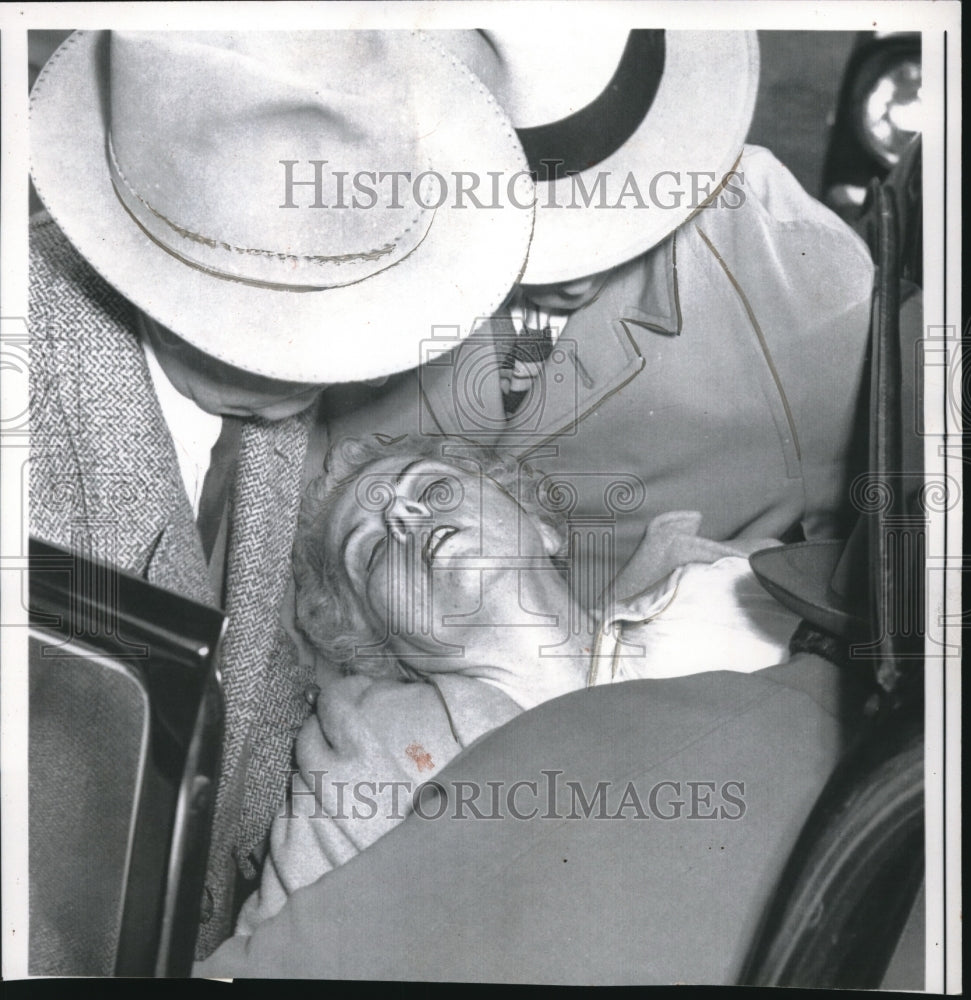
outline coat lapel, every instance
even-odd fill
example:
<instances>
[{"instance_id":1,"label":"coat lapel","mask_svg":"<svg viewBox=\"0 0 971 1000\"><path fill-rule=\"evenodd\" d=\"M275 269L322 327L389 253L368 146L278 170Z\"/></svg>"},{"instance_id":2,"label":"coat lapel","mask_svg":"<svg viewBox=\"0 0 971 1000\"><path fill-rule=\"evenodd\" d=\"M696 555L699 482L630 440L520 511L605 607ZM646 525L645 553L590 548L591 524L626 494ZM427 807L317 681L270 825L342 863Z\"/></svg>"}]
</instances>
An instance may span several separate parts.
<instances>
[{"instance_id":1,"label":"coat lapel","mask_svg":"<svg viewBox=\"0 0 971 1000\"><path fill-rule=\"evenodd\" d=\"M223 651L223 685L229 722L250 718L248 710L261 696L267 663L280 626L279 611L289 578L290 554L296 523L309 414L273 423L258 419L248 420L243 427L229 538L226 609L229 620ZM230 766L239 753L246 734L238 724L227 733L224 762Z\"/></svg>"},{"instance_id":2,"label":"coat lapel","mask_svg":"<svg viewBox=\"0 0 971 1000\"><path fill-rule=\"evenodd\" d=\"M508 317L496 317L485 322L465 340L441 339L440 345L446 351L425 361L417 371L421 394L434 426L434 432L449 437L463 438L484 444L494 444L505 429L505 420L499 383L499 365L502 341L514 335L514 329Z\"/></svg>"},{"instance_id":3,"label":"coat lapel","mask_svg":"<svg viewBox=\"0 0 971 1000\"><path fill-rule=\"evenodd\" d=\"M682 332L683 322L680 305L677 265L677 231L654 251L625 266L618 284L620 314L630 323L662 335L677 336Z\"/></svg>"},{"instance_id":4,"label":"coat lapel","mask_svg":"<svg viewBox=\"0 0 971 1000\"><path fill-rule=\"evenodd\" d=\"M295 732L309 708L302 698L306 669L299 664L295 649L283 626L280 611L290 576L291 558L312 409L298 416L273 423L257 419L247 421L243 429L228 541L226 610L229 620L221 657L221 675L226 717L221 782L217 793L208 881L221 922L204 928L201 941L215 943L228 927L234 857L248 877L254 874L250 855L267 830L286 788L284 774L290 759Z\"/></svg>"}]
</instances>

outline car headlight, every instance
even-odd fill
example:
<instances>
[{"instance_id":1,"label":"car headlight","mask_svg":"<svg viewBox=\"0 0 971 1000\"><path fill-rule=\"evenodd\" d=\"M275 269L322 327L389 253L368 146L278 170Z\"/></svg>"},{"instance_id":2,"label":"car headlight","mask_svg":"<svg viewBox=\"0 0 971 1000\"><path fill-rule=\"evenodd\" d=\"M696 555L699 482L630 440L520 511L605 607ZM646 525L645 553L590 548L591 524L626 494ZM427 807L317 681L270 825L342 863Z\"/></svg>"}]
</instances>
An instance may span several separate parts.
<instances>
[{"instance_id":1,"label":"car headlight","mask_svg":"<svg viewBox=\"0 0 971 1000\"><path fill-rule=\"evenodd\" d=\"M858 75L854 104L859 135L865 146L886 168L893 166L914 136L921 131L922 114L921 95L921 64L919 54L884 53L865 64Z\"/></svg>"}]
</instances>

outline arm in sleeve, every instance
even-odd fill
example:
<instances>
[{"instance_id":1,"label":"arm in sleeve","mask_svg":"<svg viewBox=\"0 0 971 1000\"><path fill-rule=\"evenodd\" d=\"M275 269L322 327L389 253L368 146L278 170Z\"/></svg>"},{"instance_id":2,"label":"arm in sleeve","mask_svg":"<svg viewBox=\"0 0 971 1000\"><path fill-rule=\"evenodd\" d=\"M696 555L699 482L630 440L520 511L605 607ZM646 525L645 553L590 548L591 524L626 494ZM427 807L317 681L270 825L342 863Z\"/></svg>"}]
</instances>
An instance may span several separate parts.
<instances>
[{"instance_id":1,"label":"arm in sleeve","mask_svg":"<svg viewBox=\"0 0 971 1000\"><path fill-rule=\"evenodd\" d=\"M845 536L849 511L848 495L857 448L869 337L874 268L867 245L844 221L804 191L794 177L767 149L748 146L742 158L744 205L735 210L709 210L696 223L705 230L743 294L759 331L762 349L771 368L792 430L804 494L801 523L807 539Z\"/></svg>"},{"instance_id":2,"label":"arm in sleeve","mask_svg":"<svg viewBox=\"0 0 971 1000\"><path fill-rule=\"evenodd\" d=\"M315 712L303 725L296 742L296 771L292 776L286 807L272 822L269 850L259 888L245 903L236 929L238 934L248 934L281 908L289 895L362 852L408 815L415 790L461 750L443 701L434 685L354 676L340 678L320 692Z\"/></svg>"}]
</instances>

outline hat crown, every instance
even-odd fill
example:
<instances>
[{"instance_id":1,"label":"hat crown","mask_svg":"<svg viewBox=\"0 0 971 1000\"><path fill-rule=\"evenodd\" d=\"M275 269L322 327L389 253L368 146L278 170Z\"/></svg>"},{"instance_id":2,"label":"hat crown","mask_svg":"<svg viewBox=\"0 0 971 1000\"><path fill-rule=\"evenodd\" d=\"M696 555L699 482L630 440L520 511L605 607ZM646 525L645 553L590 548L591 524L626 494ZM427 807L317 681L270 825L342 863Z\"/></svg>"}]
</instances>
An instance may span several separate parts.
<instances>
[{"instance_id":1,"label":"hat crown","mask_svg":"<svg viewBox=\"0 0 971 1000\"><path fill-rule=\"evenodd\" d=\"M616 30L608 23L579 23L572 18L570 26L529 32L505 30L474 33L444 32L443 42L478 73L511 118L538 187L535 224L522 284L552 284L595 274L624 263L661 242L700 209L716 201L735 175L755 104L759 64L756 33L740 31L685 31L655 28ZM724 203L736 207L745 199L743 194Z\"/></svg>"},{"instance_id":2,"label":"hat crown","mask_svg":"<svg viewBox=\"0 0 971 1000\"><path fill-rule=\"evenodd\" d=\"M327 287L359 280L395 263L412 250L427 230L431 213L414 200L412 184L379 177L401 170L413 179L429 167L418 138L421 115L415 106L406 58L388 53L393 42L382 32L192 33L114 32L111 38L110 85L110 152L116 189L128 208L153 238L183 259L228 277L274 284ZM373 195L353 186L365 174Z\"/></svg>"},{"instance_id":3,"label":"hat crown","mask_svg":"<svg viewBox=\"0 0 971 1000\"><path fill-rule=\"evenodd\" d=\"M497 309L520 274L533 231L535 191L512 124L481 81L433 35L423 31L347 32L237 32L159 35L77 31L49 59L32 88L30 107L31 171L36 191L66 238L95 271L137 309L204 353L246 371L290 382L333 383L385 376L440 357ZM424 181L401 179L394 201L390 178L377 184L373 202L361 193L360 209L335 207L337 192L324 192L328 209L308 207L315 200L311 158L326 161L324 184L347 171L344 205L353 206L355 170L430 171ZM265 147L264 136L319 138L320 143L303 149ZM259 164L269 161L268 195L238 163ZM280 208L286 202L282 159L293 161L294 208ZM205 227L241 226L240 247ZM394 239L413 217L416 201L430 206L403 240ZM315 261L297 258L298 236L305 237ZM383 250L380 254L359 253L361 244ZM232 182L209 164L224 163Z\"/></svg>"},{"instance_id":4,"label":"hat crown","mask_svg":"<svg viewBox=\"0 0 971 1000\"><path fill-rule=\"evenodd\" d=\"M629 34L628 29L600 25L579 27L573 24L548 26L540 33L489 30L482 33L498 61L497 97L517 128L529 128L564 119L594 101L609 83L620 62Z\"/></svg>"}]
</instances>

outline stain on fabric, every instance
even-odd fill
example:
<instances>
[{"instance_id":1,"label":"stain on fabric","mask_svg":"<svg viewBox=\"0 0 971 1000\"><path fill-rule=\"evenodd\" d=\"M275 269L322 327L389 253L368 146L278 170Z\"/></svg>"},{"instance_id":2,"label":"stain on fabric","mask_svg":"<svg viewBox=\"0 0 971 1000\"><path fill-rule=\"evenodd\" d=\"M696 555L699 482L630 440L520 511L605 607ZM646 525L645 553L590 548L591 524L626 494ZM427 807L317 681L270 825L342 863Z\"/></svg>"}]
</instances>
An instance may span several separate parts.
<instances>
[{"instance_id":1,"label":"stain on fabric","mask_svg":"<svg viewBox=\"0 0 971 1000\"><path fill-rule=\"evenodd\" d=\"M419 772L433 770L434 764L430 754L418 743L412 743L406 748L405 753L415 764Z\"/></svg>"}]
</instances>

